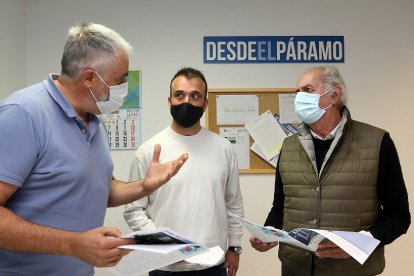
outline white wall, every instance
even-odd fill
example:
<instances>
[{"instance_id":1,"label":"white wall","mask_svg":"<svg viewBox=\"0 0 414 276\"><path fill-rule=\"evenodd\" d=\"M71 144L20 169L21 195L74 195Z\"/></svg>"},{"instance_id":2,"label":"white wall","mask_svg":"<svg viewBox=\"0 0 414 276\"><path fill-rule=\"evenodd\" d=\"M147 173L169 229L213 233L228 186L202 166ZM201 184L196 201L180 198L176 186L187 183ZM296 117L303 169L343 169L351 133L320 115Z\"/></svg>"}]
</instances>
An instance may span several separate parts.
<instances>
[{"instance_id":1,"label":"white wall","mask_svg":"<svg viewBox=\"0 0 414 276\"><path fill-rule=\"evenodd\" d=\"M25 0L0 0L0 35L1 39L0 48L0 100L4 99L8 95L13 91L23 87L26 85L26 72L25 68L26 64L25 55L25 4Z\"/></svg>"},{"instance_id":2,"label":"white wall","mask_svg":"<svg viewBox=\"0 0 414 276\"><path fill-rule=\"evenodd\" d=\"M14 71L27 72L26 84L30 84L46 78L49 72L59 72L61 54L68 27L79 21L92 21L106 25L120 32L137 49L129 68L142 70L143 105L142 124L144 141L171 122L167 106L169 80L179 67L186 65L201 69L205 74L211 88L226 87L294 87L298 76L312 64L223 64L203 64L202 49L202 37L212 35L271 35L345 35L345 63L338 65L348 85L349 95L348 105L354 118L387 129L396 143L411 203L414 198L414 153L410 143L414 134L414 129L410 124L414 97L412 84L414 53L414 1L410 0L360 0L338 1L319 0L261 1L235 0L220 1L182 0L169 1L153 0L132 1L90 0L30 0L25 3L26 10L22 11L21 2L5 7L4 2L10 3L15 1L0 0L0 30L9 32L7 25L13 31L6 34L11 44L16 46L11 53L25 53L20 49L22 41L26 41L25 66L1 52L0 71L17 65L16 71L6 70L2 75L2 84L17 88L24 82L20 75L17 80ZM241 175L242 192L245 200L246 217L258 223L263 223L272 204L274 175ZM262 275L279 275L280 266L275 250L262 254L250 249L247 233L243 240L244 251L238 276ZM412 275L414 235L411 231L386 248L387 260L385 275ZM132 152L115 152L113 156L115 164L115 176L123 181L127 179ZM120 227L124 233L129 231L122 217L122 207L108 210L105 225ZM97 269L97 275L107 275L105 271ZM26 29L24 38L19 33Z\"/></svg>"}]
</instances>

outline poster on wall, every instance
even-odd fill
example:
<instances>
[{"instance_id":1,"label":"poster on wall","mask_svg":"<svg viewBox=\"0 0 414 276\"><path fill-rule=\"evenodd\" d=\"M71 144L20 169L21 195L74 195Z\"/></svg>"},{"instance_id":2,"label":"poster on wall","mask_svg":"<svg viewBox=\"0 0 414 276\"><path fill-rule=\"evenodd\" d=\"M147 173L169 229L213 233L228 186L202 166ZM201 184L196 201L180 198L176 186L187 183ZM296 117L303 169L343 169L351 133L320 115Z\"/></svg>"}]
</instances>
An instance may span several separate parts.
<instances>
[{"instance_id":1,"label":"poster on wall","mask_svg":"<svg viewBox=\"0 0 414 276\"><path fill-rule=\"evenodd\" d=\"M129 74L127 78L128 82L128 94L125 101L118 112L101 115L108 132L109 145L111 150L136 150L141 143L141 71L136 70L134 71L129 71Z\"/></svg>"}]
</instances>

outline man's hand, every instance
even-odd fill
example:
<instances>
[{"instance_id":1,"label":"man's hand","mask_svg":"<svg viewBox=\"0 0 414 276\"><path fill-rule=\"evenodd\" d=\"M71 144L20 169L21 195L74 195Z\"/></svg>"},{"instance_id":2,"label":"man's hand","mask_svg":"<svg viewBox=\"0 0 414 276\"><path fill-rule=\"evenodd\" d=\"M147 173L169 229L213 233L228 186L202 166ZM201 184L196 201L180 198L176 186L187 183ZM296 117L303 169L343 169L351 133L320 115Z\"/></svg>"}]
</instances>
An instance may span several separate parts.
<instances>
[{"instance_id":1,"label":"man's hand","mask_svg":"<svg viewBox=\"0 0 414 276\"><path fill-rule=\"evenodd\" d=\"M324 241L320 243L316 252L315 253L316 256L322 258L345 259L350 257L350 255L340 248L334 243L328 240L324 240Z\"/></svg>"},{"instance_id":2,"label":"man's hand","mask_svg":"<svg viewBox=\"0 0 414 276\"><path fill-rule=\"evenodd\" d=\"M113 228L102 227L94 229L81 233L75 233L72 248L73 256L78 258L96 267L110 267L116 265L122 258L124 256L130 252L130 250L116 248L119 246L134 243L134 240L121 238L120 230Z\"/></svg>"},{"instance_id":3,"label":"man's hand","mask_svg":"<svg viewBox=\"0 0 414 276\"><path fill-rule=\"evenodd\" d=\"M274 247L278 245L278 243L277 242L265 243L256 238L257 237L251 236L249 240L251 244L252 247L258 251L263 252L267 251Z\"/></svg>"},{"instance_id":4,"label":"man's hand","mask_svg":"<svg viewBox=\"0 0 414 276\"><path fill-rule=\"evenodd\" d=\"M240 256L231 251L228 250L225 255L225 266L228 270L228 276L235 276L237 272L239 266L239 262Z\"/></svg>"},{"instance_id":5,"label":"man's hand","mask_svg":"<svg viewBox=\"0 0 414 276\"><path fill-rule=\"evenodd\" d=\"M169 181L179 170L188 158L188 154L186 153L181 155L178 159L162 164L159 162L159 158L161 151L161 146L157 143L154 148L154 152L153 157L149 166L147 170L146 175L143 181L143 186L146 193L150 194L165 183Z\"/></svg>"}]
</instances>

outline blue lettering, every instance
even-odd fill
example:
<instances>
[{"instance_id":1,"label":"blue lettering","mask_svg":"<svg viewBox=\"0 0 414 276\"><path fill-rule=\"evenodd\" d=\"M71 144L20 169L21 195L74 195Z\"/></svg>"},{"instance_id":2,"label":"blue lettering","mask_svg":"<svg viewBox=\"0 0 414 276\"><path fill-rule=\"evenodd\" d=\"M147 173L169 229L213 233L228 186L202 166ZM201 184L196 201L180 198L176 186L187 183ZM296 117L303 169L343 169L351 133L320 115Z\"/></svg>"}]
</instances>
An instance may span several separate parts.
<instances>
[{"instance_id":1,"label":"blue lettering","mask_svg":"<svg viewBox=\"0 0 414 276\"><path fill-rule=\"evenodd\" d=\"M344 36L242 36L216 37L204 37L204 63L293 63L325 62L344 63Z\"/></svg>"}]
</instances>

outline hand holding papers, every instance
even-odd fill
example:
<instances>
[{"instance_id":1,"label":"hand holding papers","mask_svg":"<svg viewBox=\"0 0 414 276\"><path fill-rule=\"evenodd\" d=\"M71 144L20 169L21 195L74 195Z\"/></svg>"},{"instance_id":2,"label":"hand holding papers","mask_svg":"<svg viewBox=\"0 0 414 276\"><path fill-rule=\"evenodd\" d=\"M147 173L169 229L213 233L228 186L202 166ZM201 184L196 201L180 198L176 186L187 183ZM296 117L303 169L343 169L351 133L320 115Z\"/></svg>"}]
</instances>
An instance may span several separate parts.
<instances>
[{"instance_id":1,"label":"hand holding papers","mask_svg":"<svg viewBox=\"0 0 414 276\"><path fill-rule=\"evenodd\" d=\"M123 236L125 238L133 238L138 243L122 246L120 248L132 250L129 254L124 257L116 266L107 269L118 275L126 276L129 275L139 275L184 260L190 263L207 267L219 264L223 260L224 252L220 247L215 247L211 249L191 241L168 228L159 228L155 229L136 231Z\"/></svg>"},{"instance_id":2,"label":"hand holding papers","mask_svg":"<svg viewBox=\"0 0 414 276\"><path fill-rule=\"evenodd\" d=\"M299 228L288 232L271 227L260 226L229 212L227 213L237 220L254 236L263 242L273 242L286 243L297 246L301 248L315 252L318 248L318 245L326 238L333 242L361 264L363 264L378 245L380 241L366 234L360 232L340 231L330 231L318 229L311 229Z\"/></svg>"}]
</instances>

